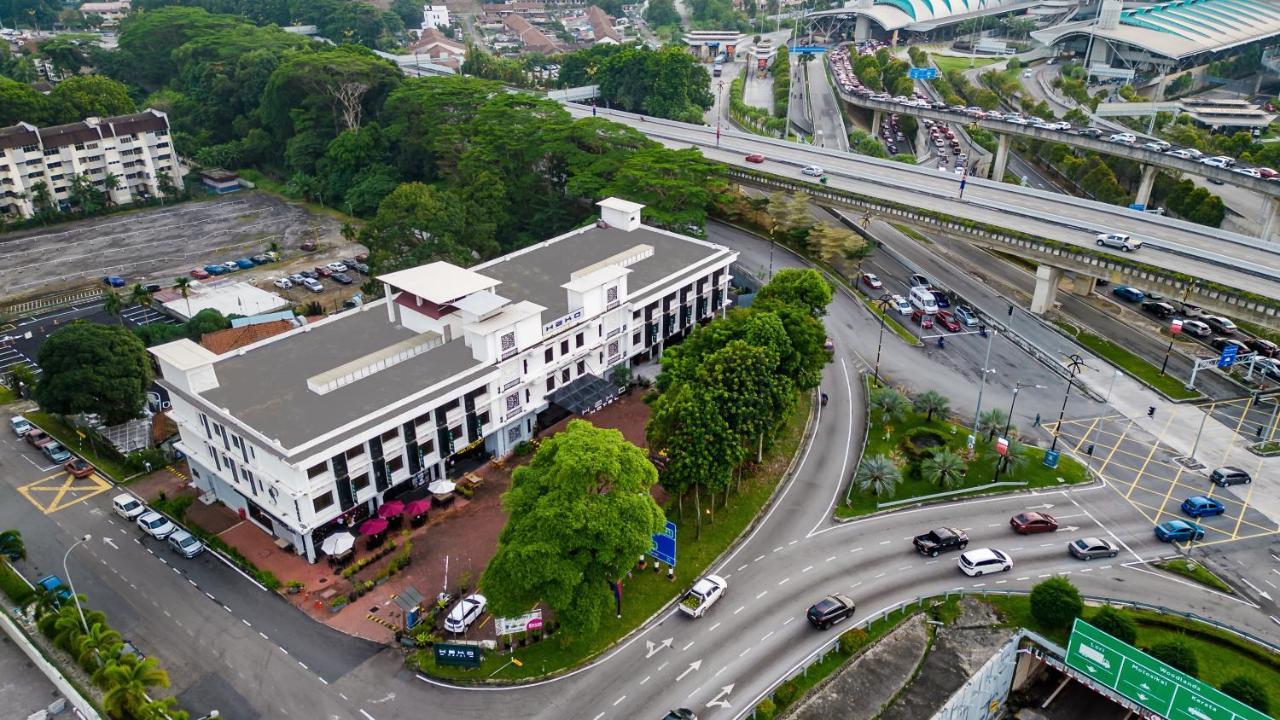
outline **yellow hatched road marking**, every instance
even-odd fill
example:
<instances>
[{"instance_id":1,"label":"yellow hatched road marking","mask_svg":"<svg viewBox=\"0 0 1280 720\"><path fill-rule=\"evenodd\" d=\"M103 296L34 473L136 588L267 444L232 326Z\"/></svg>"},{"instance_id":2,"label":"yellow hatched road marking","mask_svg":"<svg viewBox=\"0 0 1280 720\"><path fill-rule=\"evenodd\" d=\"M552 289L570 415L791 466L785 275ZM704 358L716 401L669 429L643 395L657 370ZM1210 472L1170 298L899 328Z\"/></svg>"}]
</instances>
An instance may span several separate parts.
<instances>
[{"instance_id":1,"label":"yellow hatched road marking","mask_svg":"<svg viewBox=\"0 0 1280 720\"><path fill-rule=\"evenodd\" d=\"M19 493L46 515L54 513L111 489L111 483L95 474L80 479L68 474L51 476L27 484L18 488ZM68 493L72 493L72 499L66 499Z\"/></svg>"}]
</instances>

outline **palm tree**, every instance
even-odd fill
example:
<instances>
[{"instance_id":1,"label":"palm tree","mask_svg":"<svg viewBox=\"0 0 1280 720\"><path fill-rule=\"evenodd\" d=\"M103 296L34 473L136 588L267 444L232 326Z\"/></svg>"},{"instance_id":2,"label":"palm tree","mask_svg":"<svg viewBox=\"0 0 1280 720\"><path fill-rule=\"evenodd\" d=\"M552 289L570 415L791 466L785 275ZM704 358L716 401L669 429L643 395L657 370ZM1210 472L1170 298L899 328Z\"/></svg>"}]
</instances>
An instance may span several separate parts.
<instances>
[{"instance_id":1,"label":"palm tree","mask_svg":"<svg viewBox=\"0 0 1280 720\"><path fill-rule=\"evenodd\" d=\"M103 178L103 185L105 192L106 204L109 207L115 204L111 194L115 190L119 189L121 185L120 177L109 171Z\"/></svg>"},{"instance_id":2,"label":"palm tree","mask_svg":"<svg viewBox=\"0 0 1280 720\"><path fill-rule=\"evenodd\" d=\"M128 304L138 304L148 309L152 302L152 292L140 283L137 283L130 289L128 299Z\"/></svg>"},{"instance_id":3,"label":"palm tree","mask_svg":"<svg viewBox=\"0 0 1280 720\"><path fill-rule=\"evenodd\" d=\"M189 300L189 287L191 282L191 278L187 276L181 276L174 279L174 285L179 292L186 303L187 311L187 317L191 318L191 312Z\"/></svg>"},{"instance_id":4,"label":"palm tree","mask_svg":"<svg viewBox=\"0 0 1280 720\"><path fill-rule=\"evenodd\" d=\"M859 491L880 497L892 496L898 484L901 480L901 473L899 468L892 458L882 455L878 455L863 459L854 475L854 485Z\"/></svg>"},{"instance_id":5,"label":"palm tree","mask_svg":"<svg viewBox=\"0 0 1280 720\"><path fill-rule=\"evenodd\" d=\"M53 621L52 636L55 645L69 652L74 651L79 645L81 639L84 635L78 610L73 603L65 603L59 610L56 617Z\"/></svg>"},{"instance_id":6,"label":"palm tree","mask_svg":"<svg viewBox=\"0 0 1280 720\"><path fill-rule=\"evenodd\" d=\"M61 604L58 593L37 585L32 595L28 600L27 606L33 607L33 616L38 622L48 617L55 616Z\"/></svg>"},{"instance_id":7,"label":"palm tree","mask_svg":"<svg viewBox=\"0 0 1280 720\"><path fill-rule=\"evenodd\" d=\"M962 484L965 478L967 467L963 458L955 452L948 449L941 449L935 452L921 463L921 473L925 479L940 486L945 490L953 489Z\"/></svg>"},{"instance_id":8,"label":"palm tree","mask_svg":"<svg viewBox=\"0 0 1280 720\"><path fill-rule=\"evenodd\" d=\"M910 405L906 398L896 389L885 387L873 391L870 400L871 406L880 413L880 418L883 423L888 423L902 418L906 415Z\"/></svg>"},{"instance_id":9,"label":"palm tree","mask_svg":"<svg viewBox=\"0 0 1280 720\"><path fill-rule=\"evenodd\" d=\"M0 555L3 555L11 560L24 560L26 556L25 546L19 530L11 529L0 532Z\"/></svg>"},{"instance_id":10,"label":"palm tree","mask_svg":"<svg viewBox=\"0 0 1280 720\"><path fill-rule=\"evenodd\" d=\"M1008 416L1006 412L998 408L994 408L980 413L978 422L979 430L988 434L988 440L993 439L996 433L1002 431L1008 422Z\"/></svg>"},{"instance_id":11,"label":"palm tree","mask_svg":"<svg viewBox=\"0 0 1280 720\"><path fill-rule=\"evenodd\" d=\"M141 709L149 703L148 690L155 687L168 687L170 683L167 673L157 666L156 659L149 657L139 660L131 655L122 656L117 662L106 666L102 675L106 685L102 705L110 716L120 718L137 715Z\"/></svg>"},{"instance_id":12,"label":"palm tree","mask_svg":"<svg viewBox=\"0 0 1280 720\"><path fill-rule=\"evenodd\" d=\"M82 667L91 670L98 668L103 664L105 658L111 658L116 656L122 643L122 638L120 634L103 623L96 623L89 627L89 633L82 635L76 648L78 652L78 661Z\"/></svg>"},{"instance_id":13,"label":"palm tree","mask_svg":"<svg viewBox=\"0 0 1280 720\"><path fill-rule=\"evenodd\" d=\"M915 397L913 405L916 412L926 414L926 422L931 422L934 414L944 415L950 410L949 401L945 396L934 390L929 390Z\"/></svg>"},{"instance_id":14,"label":"palm tree","mask_svg":"<svg viewBox=\"0 0 1280 720\"><path fill-rule=\"evenodd\" d=\"M138 710L136 717L140 720L189 720L189 714L177 706L177 700L172 696L150 700Z\"/></svg>"},{"instance_id":15,"label":"palm tree","mask_svg":"<svg viewBox=\"0 0 1280 720\"><path fill-rule=\"evenodd\" d=\"M104 299L104 309L107 314L117 316L119 323L123 327L122 311L126 305L120 294L115 289L108 289L105 294Z\"/></svg>"}]
</instances>

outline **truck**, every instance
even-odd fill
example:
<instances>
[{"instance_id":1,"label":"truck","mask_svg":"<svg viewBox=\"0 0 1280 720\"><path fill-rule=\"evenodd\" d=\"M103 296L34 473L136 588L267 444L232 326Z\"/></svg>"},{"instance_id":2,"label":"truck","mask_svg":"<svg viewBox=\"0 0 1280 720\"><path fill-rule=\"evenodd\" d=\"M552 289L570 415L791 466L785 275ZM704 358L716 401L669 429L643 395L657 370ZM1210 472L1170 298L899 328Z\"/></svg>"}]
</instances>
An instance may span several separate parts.
<instances>
[{"instance_id":1,"label":"truck","mask_svg":"<svg viewBox=\"0 0 1280 720\"><path fill-rule=\"evenodd\" d=\"M713 77L722 77L723 66L721 62L716 62L713 66Z\"/></svg>"},{"instance_id":2,"label":"truck","mask_svg":"<svg viewBox=\"0 0 1280 720\"><path fill-rule=\"evenodd\" d=\"M680 610L691 617L698 618L704 615L725 593L727 589L727 582L721 577L714 575L709 575L696 582L690 590L684 595L679 604Z\"/></svg>"}]
</instances>

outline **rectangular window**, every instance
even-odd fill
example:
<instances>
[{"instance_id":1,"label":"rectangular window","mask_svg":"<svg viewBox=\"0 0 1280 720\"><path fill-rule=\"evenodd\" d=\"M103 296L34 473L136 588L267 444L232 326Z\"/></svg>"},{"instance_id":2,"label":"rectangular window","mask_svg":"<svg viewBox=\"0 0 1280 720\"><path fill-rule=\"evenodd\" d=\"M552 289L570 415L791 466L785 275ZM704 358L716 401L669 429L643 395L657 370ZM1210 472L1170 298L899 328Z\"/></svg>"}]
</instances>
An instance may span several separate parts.
<instances>
[{"instance_id":1,"label":"rectangular window","mask_svg":"<svg viewBox=\"0 0 1280 720\"><path fill-rule=\"evenodd\" d=\"M566 368L561 371L561 383L567 383L571 380L570 369Z\"/></svg>"},{"instance_id":2,"label":"rectangular window","mask_svg":"<svg viewBox=\"0 0 1280 720\"><path fill-rule=\"evenodd\" d=\"M382 434L380 439L384 444L395 440L399 437L399 432L398 428L392 428Z\"/></svg>"},{"instance_id":3,"label":"rectangular window","mask_svg":"<svg viewBox=\"0 0 1280 720\"><path fill-rule=\"evenodd\" d=\"M327 471L328 467L326 463L322 463L308 469L307 472L308 479L314 479Z\"/></svg>"},{"instance_id":4,"label":"rectangular window","mask_svg":"<svg viewBox=\"0 0 1280 720\"><path fill-rule=\"evenodd\" d=\"M362 456L364 454L365 450L363 445L359 445L355 447L350 449L346 453L346 458L349 460Z\"/></svg>"},{"instance_id":5,"label":"rectangular window","mask_svg":"<svg viewBox=\"0 0 1280 720\"><path fill-rule=\"evenodd\" d=\"M579 348L584 346L584 333L579 332L576 336L576 340L575 347Z\"/></svg>"},{"instance_id":6,"label":"rectangular window","mask_svg":"<svg viewBox=\"0 0 1280 720\"><path fill-rule=\"evenodd\" d=\"M549 347L544 351L544 362L549 363L553 361L554 356L554 352L553 348Z\"/></svg>"},{"instance_id":7,"label":"rectangular window","mask_svg":"<svg viewBox=\"0 0 1280 720\"><path fill-rule=\"evenodd\" d=\"M388 473L393 473L402 469L404 465L404 461L402 456L397 456L387 462L387 469Z\"/></svg>"},{"instance_id":8,"label":"rectangular window","mask_svg":"<svg viewBox=\"0 0 1280 720\"><path fill-rule=\"evenodd\" d=\"M369 487L370 481L368 473L361 473L361 474L351 479L352 486L355 492L357 493Z\"/></svg>"},{"instance_id":9,"label":"rectangular window","mask_svg":"<svg viewBox=\"0 0 1280 720\"><path fill-rule=\"evenodd\" d=\"M580 376L585 373L585 361L581 360L577 364L577 374Z\"/></svg>"},{"instance_id":10,"label":"rectangular window","mask_svg":"<svg viewBox=\"0 0 1280 720\"><path fill-rule=\"evenodd\" d=\"M211 440L212 437L212 433L208 419L205 414L201 413L199 417L203 427L206 431L207 435Z\"/></svg>"},{"instance_id":11,"label":"rectangular window","mask_svg":"<svg viewBox=\"0 0 1280 720\"><path fill-rule=\"evenodd\" d=\"M480 426L483 426L488 424L490 420L490 413L487 411L480 413L477 417L477 421Z\"/></svg>"},{"instance_id":12,"label":"rectangular window","mask_svg":"<svg viewBox=\"0 0 1280 720\"><path fill-rule=\"evenodd\" d=\"M450 429L451 436L457 441L462 442L464 438L462 426L457 426Z\"/></svg>"},{"instance_id":13,"label":"rectangular window","mask_svg":"<svg viewBox=\"0 0 1280 720\"><path fill-rule=\"evenodd\" d=\"M313 499L313 508L316 513L318 513L332 506L334 502L333 491L329 491Z\"/></svg>"},{"instance_id":14,"label":"rectangular window","mask_svg":"<svg viewBox=\"0 0 1280 720\"><path fill-rule=\"evenodd\" d=\"M562 356L569 353L569 340L562 340L560 347L560 351Z\"/></svg>"},{"instance_id":15,"label":"rectangular window","mask_svg":"<svg viewBox=\"0 0 1280 720\"><path fill-rule=\"evenodd\" d=\"M434 440L428 439L420 444L420 448L423 455L429 455L434 452Z\"/></svg>"},{"instance_id":16,"label":"rectangular window","mask_svg":"<svg viewBox=\"0 0 1280 720\"><path fill-rule=\"evenodd\" d=\"M553 391L555 388L555 380L554 376L550 376L546 378L546 391L549 392Z\"/></svg>"},{"instance_id":17,"label":"rectangular window","mask_svg":"<svg viewBox=\"0 0 1280 720\"><path fill-rule=\"evenodd\" d=\"M237 437L244 462L248 463L250 458L248 442L241 440Z\"/></svg>"},{"instance_id":18,"label":"rectangular window","mask_svg":"<svg viewBox=\"0 0 1280 720\"><path fill-rule=\"evenodd\" d=\"M416 417L413 421L415 425L422 425L430 422L432 413L428 412L423 414Z\"/></svg>"}]
</instances>

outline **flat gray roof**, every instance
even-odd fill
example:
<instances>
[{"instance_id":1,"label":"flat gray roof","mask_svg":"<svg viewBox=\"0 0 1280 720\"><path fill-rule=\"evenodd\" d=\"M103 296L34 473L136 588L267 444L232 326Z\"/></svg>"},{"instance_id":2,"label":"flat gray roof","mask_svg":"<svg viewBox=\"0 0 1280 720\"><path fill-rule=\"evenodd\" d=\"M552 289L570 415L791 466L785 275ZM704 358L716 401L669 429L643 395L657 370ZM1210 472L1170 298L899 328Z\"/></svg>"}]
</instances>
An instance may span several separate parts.
<instances>
[{"instance_id":1,"label":"flat gray roof","mask_svg":"<svg viewBox=\"0 0 1280 720\"><path fill-rule=\"evenodd\" d=\"M213 364L220 386L200 394L207 402L228 411L246 425L291 449L350 422L375 414L411 394L481 366L461 339L454 340L320 396L308 388L307 379L358 359L378 350L420 335L388 321L381 303L363 311L345 313L327 322L306 326L312 329L277 338L242 355L232 352Z\"/></svg>"},{"instance_id":2,"label":"flat gray roof","mask_svg":"<svg viewBox=\"0 0 1280 720\"><path fill-rule=\"evenodd\" d=\"M632 232L616 228L590 228L472 268L476 272L501 281L503 294L511 298L528 300L547 308L542 321L548 322L568 313L568 293L562 286L570 281L572 273L641 244L654 247L653 255L628 266L627 289L632 294L656 282L725 253L724 248L662 233L642 226Z\"/></svg>"}]
</instances>

